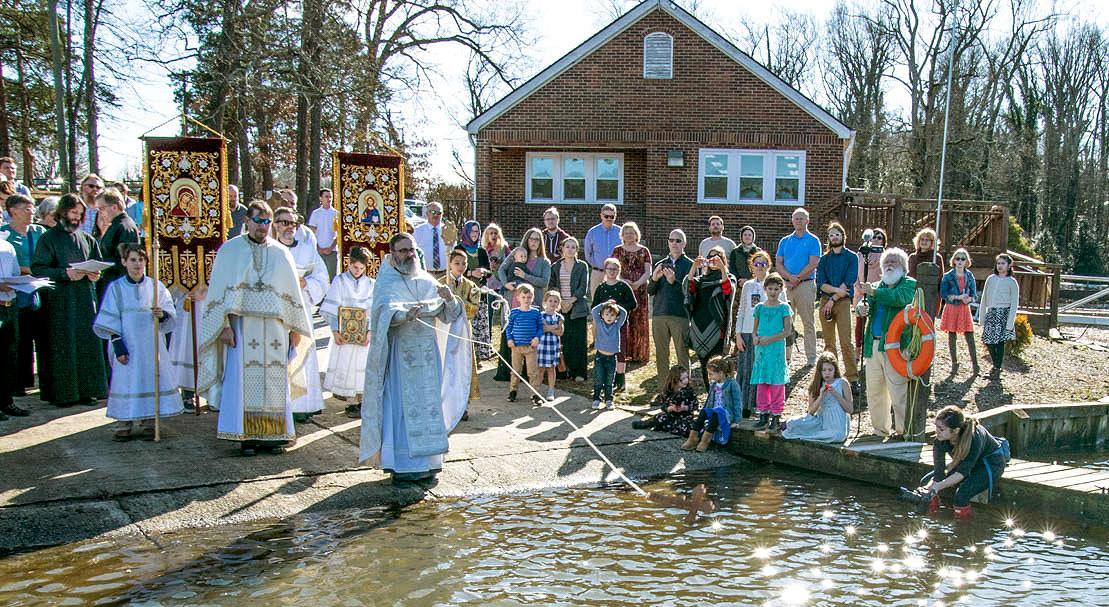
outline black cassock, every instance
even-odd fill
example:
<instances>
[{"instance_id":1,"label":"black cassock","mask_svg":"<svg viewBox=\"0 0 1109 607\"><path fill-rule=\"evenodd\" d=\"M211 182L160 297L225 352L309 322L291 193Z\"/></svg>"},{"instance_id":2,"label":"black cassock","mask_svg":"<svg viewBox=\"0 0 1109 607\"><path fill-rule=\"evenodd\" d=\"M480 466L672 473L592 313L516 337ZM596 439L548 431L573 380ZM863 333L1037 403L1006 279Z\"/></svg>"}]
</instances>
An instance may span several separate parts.
<instances>
[{"instance_id":1,"label":"black cassock","mask_svg":"<svg viewBox=\"0 0 1109 607\"><path fill-rule=\"evenodd\" d=\"M39 366L41 399L54 403L68 403L91 398L101 399L107 397L107 381L102 341L93 333L92 327L98 308L95 283L84 278L72 282L65 272L71 263L100 258L100 250L95 240L83 231L67 232L60 222L47 231L37 244L31 269L33 275L50 278L56 284L45 301L44 309L49 348L47 363Z\"/></svg>"}]
</instances>

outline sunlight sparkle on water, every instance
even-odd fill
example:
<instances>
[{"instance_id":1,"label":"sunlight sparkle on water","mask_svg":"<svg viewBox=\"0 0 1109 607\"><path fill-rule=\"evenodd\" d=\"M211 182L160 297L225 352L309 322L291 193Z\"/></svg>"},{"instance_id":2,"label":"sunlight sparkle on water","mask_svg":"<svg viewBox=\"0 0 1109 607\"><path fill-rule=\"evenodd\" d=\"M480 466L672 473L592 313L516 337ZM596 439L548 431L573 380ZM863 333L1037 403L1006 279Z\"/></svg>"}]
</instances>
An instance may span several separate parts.
<instances>
[{"instance_id":1,"label":"sunlight sparkle on water","mask_svg":"<svg viewBox=\"0 0 1109 607\"><path fill-rule=\"evenodd\" d=\"M712 523L711 527L713 531L718 531L722 528L722 524L718 520L714 520Z\"/></svg>"},{"instance_id":2,"label":"sunlight sparkle on water","mask_svg":"<svg viewBox=\"0 0 1109 607\"><path fill-rule=\"evenodd\" d=\"M889 546L886 544L880 544L876 547L878 551L884 553L889 551Z\"/></svg>"},{"instance_id":3,"label":"sunlight sparkle on water","mask_svg":"<svg viewBox=\"0 0 1109 607\"><path fill-rule=\"evenodd\" d=\"M1056 537L1055 533L1051 530L1045 530L1042 534L1043 540L1050 542L1055 541Z\"/></svg>"},{"instance_id":4,"label":"sunlight sparkle on water","mask_svg":"<svg viewBox=\"0 0 1109 607\"><path fill-rule=\"evenodd\" d=\"M1025 580L1022 585L1023 585L1024 588L1031 588L1032 586L1032 582L1029 580Z\"/></svg>"},{"instance_id":5,"label":"sunlight sparkle on water","mask_svg":"<svg viewBox=\"0 0 1109 607\"><path fill-rule=\"evenodd\" d=\"M853 535L856 533L856 529L854 525L849 525L844 528L844 530L845 534L851 536L849 535Z\"/></svg>"},{"instance_id":6,"label":"sunlight sparkle on water","mask_svg":"<svg viewBox=\"0 0 1109 607\"><path fill-rule=\"evenodd\" d=\"M820 547L820 550L824 553L830 553L834 550L833 549L831 545L827 543L823 543Z\"/></svg>"},{"instance_id":7,"label":"sunlight sparkle on water","mask_svg":"<svg viewBox=\"0 0 1109 607\"><path fill-rule=\"evenodd\" d=\"M772 577L778 573L777 569L770 564L764 566L761 570L762 574L767 577Z\"/></svg>"},{"instance_id":8,"label":"sunlight sparkle on water","mask_svg":"<svg viewBox=\"0 0 1109 607\"><path fill-rule=\"evenodd\" d=\"M822 588L826 590L833 588L835 586L834 582L830 579L825 578L822 582Z\"/></svg>"},{"instance_id":9,"label":"sunlight sparkle on water","mask_svg":"<svg viewBox=\"0 0 1109 607\"><path fill-rule=\"evenodd\" d=\"M829 510L824 510L821 516L825 519L829 519L834 518L835 514L833 511Z\"/></svg>"},{"instance_id":10,"label":"sunlight sparkle on water","mask_svg":"<svg viewBox=\"0 0 1109 607\"><path fill-rule=\"evenodd\" d=\"M754 552L753 556L758 559L763 560L769 559L771 556L770 550L764 547L758 547Z\"/></svg>"},{"instance_id":11,"label":"sunlight sparkle on water","mask_svg":"<svg viewBox=\"0 0 1109 607\"><path fill-rule=\"evenodd\" d=\"M928 534L928 530L927 529L922 527L922 528L917 531L917 536L922 540L926 538Z\"/></svg>"},{"instance_id":12,"label":"sunlight sparkle on water","mask_svg":"<svg viewBox=\"0 0 1109 607\"><path fill-rule=\"evenodd\" d=\"M1015 523L1014 519L1010 518L1006 518L1004 522L1006 527L1012 528L1015 524Z\"/></svg>"},{"instance_id":13,"label":"sunlight sparkle on water","mask_svg":"<svg viewBox=\"0 0 1109 607\"><path fill-rule=\"evenodd\" d=\"M1019 528L1014 528L1011 532L1013 536L1018 537L1022 537L1025 533L1024 529Z\"/></svg>"},{"instance_id":14,"label":"sunlight sparkle on water","mask_svg":"<svg viewBox=\"0 0 1109 607\"><path fill-rule=\"evenodd\" d=\"M820 568L818 567L814 567L809 570L811 576L815 578L819 578L822 577L822 573Z\"/></svg>"},{"instance_id":15,"label":"sunlight sparkle on water","mask_svg":"<svg viewBox=\"0 0 1109 607\"><path fill-rule=\"evenodd\" d=\"M781 598L782 602L788 605L800 605L806 602L809 598L810 594L805 588L798 584L791 584L783 590Z\"/></svg>"},{"instance_id":16,"label":"sunlight sparkle on water","mask_svg":"<svg viewBox=\"0 0 1109 607\"><path fill-rule=\"evenodd\" d=\"M913 570L918 570L924 568L926 564L924 558L919 555L910 555L903 560L903 565L906 569Z\"/></svg>"},{"instance_id":17,"label":"sunlight sparkle on water","mask_svg":"<svg viewBox=\"0 0 1109 607\"><path fill-rule=\"evenodd\" d=\"M871 568L876 572L882 572L885 568L885 564L882 558L875 558L871 563Z\"/></svg>"}]
</instances>

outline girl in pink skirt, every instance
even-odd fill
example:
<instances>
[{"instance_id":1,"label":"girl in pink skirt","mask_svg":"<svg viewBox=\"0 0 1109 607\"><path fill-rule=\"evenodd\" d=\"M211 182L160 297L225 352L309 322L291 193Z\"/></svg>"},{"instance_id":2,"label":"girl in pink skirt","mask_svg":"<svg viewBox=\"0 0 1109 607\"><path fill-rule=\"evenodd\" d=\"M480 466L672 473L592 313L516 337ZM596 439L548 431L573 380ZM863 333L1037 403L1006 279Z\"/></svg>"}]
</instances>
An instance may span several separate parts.
<instances>
[{"instance_id":1,"label":"girl in pink skirt","mask_svg":"<svg viewBox=\"0 0 1109 607\"><path fill-rule=\"evenodd\" d=\"M977 294L975 278L969 270L971 259L966 249L958 248L951 258L952 269L943 275L940 286L940 296L944 304L939 328L947 334L953 374L957 372L958 366L956 351L957 347L957 334L963 334L969 350L974 375L980 373L974 339L974 327L969 304L975 301Z\"/></svg>"}]
</instances>

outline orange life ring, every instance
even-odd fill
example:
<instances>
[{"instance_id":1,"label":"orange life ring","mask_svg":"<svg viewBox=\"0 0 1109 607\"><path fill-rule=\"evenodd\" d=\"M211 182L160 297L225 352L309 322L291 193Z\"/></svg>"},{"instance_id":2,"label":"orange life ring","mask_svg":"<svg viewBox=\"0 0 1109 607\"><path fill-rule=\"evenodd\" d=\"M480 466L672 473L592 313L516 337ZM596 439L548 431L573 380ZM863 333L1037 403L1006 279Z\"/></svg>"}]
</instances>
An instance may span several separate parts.
<instances>
[{"instance_id":1,"label":"orange life ring","mask_svg":"<svg viewBox=\"0 0 1109 607\"><path fill-rule=\"evenodd\" d=\"M886 334L886 343L884 347L890 365L900 374L908 378L914 378L923 375L930 367L933 359L935 346L935 333L932 323L927 314L923 313L913 306L908 306L901 312L895 315L890 324ZM900 340L902 332L909 324L919 328L922 334L921 352L913 361L910 369L907 359L902 354L900 347Z\"/></svg>"}]
</instances>

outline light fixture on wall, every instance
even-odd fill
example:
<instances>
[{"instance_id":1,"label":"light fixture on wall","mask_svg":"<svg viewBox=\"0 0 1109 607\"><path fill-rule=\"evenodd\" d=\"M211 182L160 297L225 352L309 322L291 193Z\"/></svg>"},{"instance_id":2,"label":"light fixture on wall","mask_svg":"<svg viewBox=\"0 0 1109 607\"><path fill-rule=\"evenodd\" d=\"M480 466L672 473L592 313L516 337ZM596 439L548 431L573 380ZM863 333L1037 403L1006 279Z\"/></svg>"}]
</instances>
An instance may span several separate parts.
<instances>
[{"instance_id":1,"label":"light fixture on wall","mask_svg":"<svg viewBox=\"0 0 1109 607\"><path fill-rule=\"evenodd\" d=\"M668 151L667 156L667 166L672 167L684 167L684 151L679 148L675 148Z\"/></svg>"}]
</instances>

